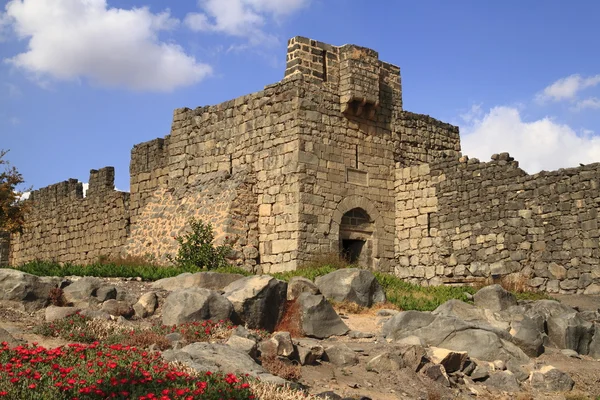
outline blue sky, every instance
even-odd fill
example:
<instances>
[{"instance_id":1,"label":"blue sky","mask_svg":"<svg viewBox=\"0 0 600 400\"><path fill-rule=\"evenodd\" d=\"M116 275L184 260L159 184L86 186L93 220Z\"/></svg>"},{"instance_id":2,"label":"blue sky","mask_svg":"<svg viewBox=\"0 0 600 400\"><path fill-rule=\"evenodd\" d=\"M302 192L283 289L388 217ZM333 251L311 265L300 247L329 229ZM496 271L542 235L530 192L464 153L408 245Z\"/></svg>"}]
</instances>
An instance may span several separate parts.
<instances>
[{"instance_id":1,"label":"blue sky","mask_svg":"<svg viewBox=\"0 0 600 400\"><path fill-rule=\"evenodd\" d=\"M37 188L74 177L86 183L90 169L111 165L116 167L118 189L129 190L128 165L132 145L169 134L173 109L219 103L258 90L283 78L287 38L300 35L337 45L352 43L376 49L382 60L401 66L404 109L429 115L460 126L464 153L487 161L494 152L509 151L529 173L600 161L600 54L598 50L600 1L486 1L472 0L444 1L264 0L209 0L171 2L140 0L103 1L99 0L3 0L0 9L0 148L11 150L7 157L22 173L28 184Z\"/></svg>"}]
</instances>

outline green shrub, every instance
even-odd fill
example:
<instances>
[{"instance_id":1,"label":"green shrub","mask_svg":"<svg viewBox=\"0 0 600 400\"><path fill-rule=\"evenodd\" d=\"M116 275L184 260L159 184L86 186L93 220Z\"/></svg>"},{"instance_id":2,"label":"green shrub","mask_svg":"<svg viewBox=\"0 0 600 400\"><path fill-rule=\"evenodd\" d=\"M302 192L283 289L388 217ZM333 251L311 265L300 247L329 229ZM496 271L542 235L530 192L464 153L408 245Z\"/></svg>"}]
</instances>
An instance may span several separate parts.
<instances>
[{"instance_id":1,"label":"green shrub","mask_svg":"<svg viewBox=\"0 0 600 400\"><path fill-rule=\"evenodd\" d=\"M231 247L227 243L216 247L213 245L214 235L212 225L196 219L192 217L189 221L191 231L181 236L175 237L179 244L179 248L176 258L171 255L167 255L168 260L180 267L195 267L203 269L211 270L228 265L226 255L231 251Z\"/></svg>"}]
</instances>

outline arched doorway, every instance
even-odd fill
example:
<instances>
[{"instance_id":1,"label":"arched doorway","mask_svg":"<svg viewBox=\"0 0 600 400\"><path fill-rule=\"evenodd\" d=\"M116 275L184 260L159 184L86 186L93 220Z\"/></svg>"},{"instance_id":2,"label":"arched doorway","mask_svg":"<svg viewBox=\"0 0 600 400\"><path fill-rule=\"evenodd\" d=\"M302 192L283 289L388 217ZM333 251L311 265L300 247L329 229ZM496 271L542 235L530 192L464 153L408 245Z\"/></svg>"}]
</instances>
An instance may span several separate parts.
<instances>
[{"instance_id":1,"label":"arched doorway","mask_svg":"<svg viewBox=\"0 0 600 400\"><path fill-rule=\"evenodd\" d=\"M350 210L343 214L339 228L339 248L341 255L345 257L350 263L355 263L367 267L371 267L373 256L373 239L374 225L372 219L364 209L358 207Z\"/></svg>"}]
</instances>

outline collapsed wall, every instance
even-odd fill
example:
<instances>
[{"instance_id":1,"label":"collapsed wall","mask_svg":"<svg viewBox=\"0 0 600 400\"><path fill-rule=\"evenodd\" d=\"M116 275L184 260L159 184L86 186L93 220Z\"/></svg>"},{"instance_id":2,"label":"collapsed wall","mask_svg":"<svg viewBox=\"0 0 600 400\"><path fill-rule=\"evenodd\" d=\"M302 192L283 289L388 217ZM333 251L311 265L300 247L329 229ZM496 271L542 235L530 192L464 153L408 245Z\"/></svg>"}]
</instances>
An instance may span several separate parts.
<instances>
[{"instance_id":1,"label":"collapsed wall","mask_svg":"<svg viewBox=\"0 0 600 400\"><path fill-rule=\"evenodd\" d=\"M74 179L55 184L32 192L29 199L31 207L26 216L26 222L21 233L11 235L9 265L17 265L36 260L51 260L59 262L68 262L89 263L97 261L99 256L116 256L120 254L129 232L129 193L114 191L114 168L107 167L102 169L91 171L87 196L83 198L83 188L81 183Z\"/></svg>"},{"instance_id":2,"label":"collapsed wall","mask_svg":"<svg viewBox=\"0 0 600 400\"><path fill-rule=\"evenodd\" d=\"M532 175L525 173L507 153L492 156L492 161L485 163L452 154L435 162L397 171L396 189L398 209L396 216L398 234L396 242L397 274L401 277L431 284L461 282L471 282L478 279L494 280L506 276L523 279L523 285L554 293L559 292L596 292L600 286L600 271L597 266L600 255L600 232L597 220L599 203L600 163Z\"/></svg>"}]
</instances>

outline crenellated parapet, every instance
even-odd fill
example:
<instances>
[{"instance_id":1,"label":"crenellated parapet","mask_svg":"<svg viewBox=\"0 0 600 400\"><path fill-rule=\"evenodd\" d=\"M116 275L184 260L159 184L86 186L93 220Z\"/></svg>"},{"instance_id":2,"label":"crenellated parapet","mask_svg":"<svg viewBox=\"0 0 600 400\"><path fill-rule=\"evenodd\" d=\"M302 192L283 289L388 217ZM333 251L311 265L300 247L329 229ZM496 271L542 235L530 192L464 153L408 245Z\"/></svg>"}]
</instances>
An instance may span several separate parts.
<instances>
[{"instance_id":1,"label":"crenellated parapet","mask_svg":"<svg viewBox=\"0 0 600 400\"><path fill-rule=\"evenodd\" d=\"M53 203L60 203L68 201L72 201L83 198L83 190L82 183L75 179L71 179L51 185L31 192L29 199L39 205L43 205Z\"/></svg>"}]
</instances>

